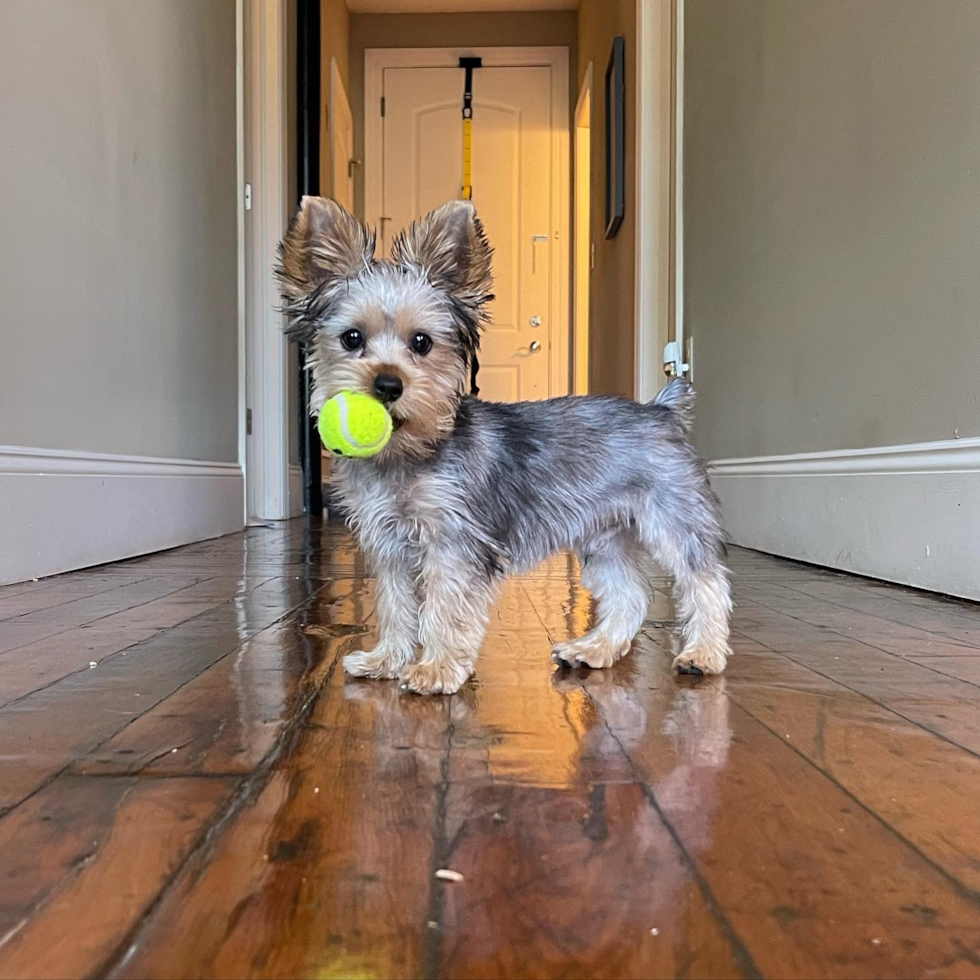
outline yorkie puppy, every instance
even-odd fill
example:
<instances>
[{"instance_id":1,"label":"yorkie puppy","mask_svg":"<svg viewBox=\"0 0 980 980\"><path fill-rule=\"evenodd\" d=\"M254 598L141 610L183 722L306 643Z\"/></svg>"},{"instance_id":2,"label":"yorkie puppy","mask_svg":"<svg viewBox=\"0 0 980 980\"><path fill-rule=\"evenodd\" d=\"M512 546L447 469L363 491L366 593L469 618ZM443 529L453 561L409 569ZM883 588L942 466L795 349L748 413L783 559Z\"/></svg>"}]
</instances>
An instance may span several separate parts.
<instances>
[{"instance_id":1,"label":"yorkie puppy","mask_svg":"<svg viewBox=\"0 0 980 980\"><path fill-rule=\"evenodd\" d=\"M312 413L341 389L367 393L385 402L396 427L388 446L374 458L335 458L331 480L376 577L379 643L372 651L351 653L342 663L349 675L400 679L403 689L423 694L455 693L473 673L485 634L496 585L506 574L530 569L557 550L574 549L582 565L582 581L597 603L595 626L586 635L555 645L552 659L567 666L608 667L627 654L647 614L651 597L648 569L654 561L673 576L683 644L673 664L681 673L720 673L726 664L731 603L717 503L700 458L688 441L695 395L687 381L675 379L648 405L613 397L565 397L510 405L481 401L467 393L491 294L491 249L471 203L449 202L399 234L387 260L375 259L375 235L332 200L306 196L281 246L280 278L290 337L306 345L313 375Z\"/></svg>"}]
</instances>

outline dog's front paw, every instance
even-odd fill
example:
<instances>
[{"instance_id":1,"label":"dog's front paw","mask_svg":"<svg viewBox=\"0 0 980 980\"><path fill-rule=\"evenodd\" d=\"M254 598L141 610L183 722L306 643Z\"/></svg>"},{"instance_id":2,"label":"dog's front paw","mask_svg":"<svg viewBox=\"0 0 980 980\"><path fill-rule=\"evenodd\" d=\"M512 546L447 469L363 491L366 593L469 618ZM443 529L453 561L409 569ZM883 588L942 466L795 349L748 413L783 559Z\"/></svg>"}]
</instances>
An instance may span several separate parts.
<instances>
[{"instance_id":1,"label":"dog's front paw","mask_svg":"<svg viewBox=\"0 0 980 980\"><path fill-rule=\"evenodd\" d=\"M617 645L606 638L595 634L588 634L577 639L557 644L553 647L552 660L557 664L575 668L586 666L597 669L601 669L611 666L629 652L631 644L628 642Z\"/></svg>"},{"instance_id":2,"label":"dog's front paw","mask_svg":"<svg viewBox=\"0 0 980 980\"><path fill-rule=\"evenodd\" d=\"M727 664L726 650L701 645L691 649L682 651L673 661L673 667L680 674L692 674L698 676L709 674L720 674L724 671Z\"/></svg>"},{"instance_id":3,"label":"dog's front paw","mask_svg":"<svg viewBox=\"0 0 980 980\"><path fill-rule=\"evenodd\" d=\"M474 672L473 664L450 660L420 661L405 668L400 675L400 686L402 690L424 695L435 694L455 694Z\"/></svg>"},{"instance_id":4,"label":"dog's front paw","mask_svg":"<svg viewBox=\"0 0 980 980\"><path fill-rule=\"evenodd\" d=\"M391 679L399 676L407 660L404 656L380 649L372 651L358 651L345 656L342 661L343 668L348 675L376 679Z\"/></svg>"}]
</instances>

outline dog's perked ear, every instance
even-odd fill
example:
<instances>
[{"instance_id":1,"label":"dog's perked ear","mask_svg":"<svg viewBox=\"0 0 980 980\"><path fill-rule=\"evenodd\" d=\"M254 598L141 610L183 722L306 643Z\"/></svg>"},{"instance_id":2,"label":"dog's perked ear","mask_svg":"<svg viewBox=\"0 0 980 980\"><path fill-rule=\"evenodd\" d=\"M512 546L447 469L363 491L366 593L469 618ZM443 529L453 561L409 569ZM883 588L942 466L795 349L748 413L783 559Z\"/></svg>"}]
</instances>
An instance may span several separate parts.
<instances>
[{"instance_id":1,"label":"dog's perked ear","mask_svg":"<svg viewBox=\"0 0 980 980\"><path fill-rule=\"evenodd\" d=\"M312 327L307 323L310 305L322 306L331 285L356 277L373 262L376 236L332 199L304 195L297 213L279 247L280 263L276 270L290 322L287 331L300 337Z\"/></svg>"},{"instance_id":2,"label":"dog's perked ear","mask_svg":"<svg viewBox=\"0 0 980 980\"><path fill-rule=\"evenodd\" d=\"M421 270L434 285L449 292L455 300L477 311L494 297L489 293L492 285L492 250L485 235L482 224L471 202L458 200L441 206L400 233L392 244L390 257L394 263Z\"/></svg>"}]
</instances>

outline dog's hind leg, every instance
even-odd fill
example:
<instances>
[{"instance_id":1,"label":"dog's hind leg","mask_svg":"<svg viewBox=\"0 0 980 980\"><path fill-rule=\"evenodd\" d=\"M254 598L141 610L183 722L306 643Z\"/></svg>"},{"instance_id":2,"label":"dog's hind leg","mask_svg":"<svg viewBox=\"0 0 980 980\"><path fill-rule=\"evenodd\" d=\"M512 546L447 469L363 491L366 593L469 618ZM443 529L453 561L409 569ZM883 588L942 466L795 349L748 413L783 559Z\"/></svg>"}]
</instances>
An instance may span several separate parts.
<instances>
[{"instance_id":1,"label":"dog's hind leg","mask_svg":"<svg viewBox=\"0 0 980 980\"><path fill-rule=\"evenodd\" d=\"M604 539L582 555L582 583L592 593L597 605L595 627L582 637L554 645L552 659L557 663L571 666L608 667L627 654L649 610L651 592L637 543L630 533L624 531Z\"/></svg>"},{"instance_id":2,"label":"dog's hind leg","mask_svg":"<svg viewBox=\"0 0 980 980\"><path fill-rule=\"evenodd\" d=\"M712 506L706 504L703 508L694 507L689 520L672 525L654 525L661 532L650 543L655 559L673 576L675 600L683 638L682 647L673 663L679 673L704 674L720 674L724 669L731 653L728 641L732 606L728 573L722 559L724 551L723 536Z\"/></svg>"}]
</instances>

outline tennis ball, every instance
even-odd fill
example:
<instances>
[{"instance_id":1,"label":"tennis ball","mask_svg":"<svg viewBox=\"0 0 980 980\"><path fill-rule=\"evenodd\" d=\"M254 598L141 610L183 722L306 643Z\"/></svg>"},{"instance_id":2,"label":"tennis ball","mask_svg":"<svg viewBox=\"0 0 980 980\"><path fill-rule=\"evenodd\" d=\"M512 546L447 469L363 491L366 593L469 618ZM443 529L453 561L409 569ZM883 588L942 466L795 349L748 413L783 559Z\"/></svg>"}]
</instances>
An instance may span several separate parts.
<instances>
[{"instance_id":1,"label":"tennis ball","mask_svg":"<svg viewBox=\"0 0 980 980\"><path fill-rule=\"evenodd\" d=\"M393 429L391 417L381 402L363 393L342 391L327 401L323 406L319 415L318 428L324 446L334 454L360 458L369 457L381 452L390 440Z\"/></svg>"}]
</instances>

